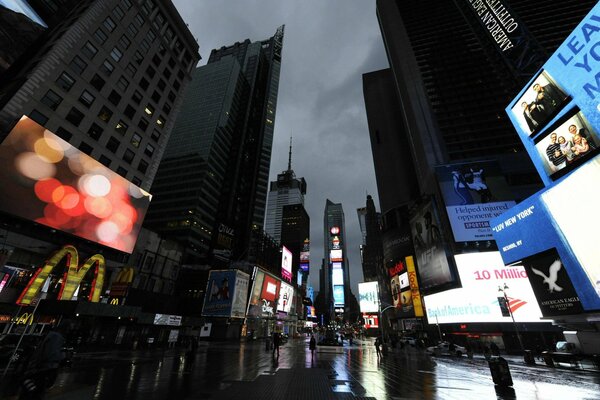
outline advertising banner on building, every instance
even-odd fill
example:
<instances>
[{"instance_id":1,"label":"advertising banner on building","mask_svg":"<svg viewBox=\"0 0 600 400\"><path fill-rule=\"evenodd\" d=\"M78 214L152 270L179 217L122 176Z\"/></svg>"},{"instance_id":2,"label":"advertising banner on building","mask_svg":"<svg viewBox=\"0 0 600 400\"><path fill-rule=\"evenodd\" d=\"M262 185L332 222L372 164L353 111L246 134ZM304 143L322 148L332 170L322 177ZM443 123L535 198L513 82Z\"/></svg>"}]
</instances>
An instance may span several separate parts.
<instances>
[{"instance_id":1,"label":"advertising banner on building","mask_svg":"<svg viewBox=\"0 0 600 400\"><path fill-rule=\"evenodd\" d=\"M474 163L466 163L446 165L436 167L436 172L454 237L456 242L460 242L493 240L493 234L489 221L507 210L516 204L512 198L511 192L504 176L497 162L493 161L481 161Z\"/></svg>"},{"instance_id":2,"label":"advertising banner on building","mask_svg":"<svg viewBox=\"0 0 600 400\"><path fill-rule=\"evenodd\" d=\"M342 285L335 285L334 284L333 289L334 307L342 307L345 305L344 286Z\"/></svg>"},{"instance_id":3,"label":"advertising banner on building","mask_svg":"<svg viewBox=\"0 0 600 400\"><path fill-rule=\"evenodd\" d=\"M294 293L294 289L292 286L282 282L279 293L279 299L277 307L277 311L288 313L290 312L293 301Z\"/></svg>"},{"instance_id":4,"label":"advertising banner on building","mask_svg":"<svg viewBox=\"0 0 600 400\"><path fill-rule=\"evenodd\" d=\"M151 199L151 195L79 150L24 115L0 146L0 181L4 192L0 199L0 211L8 213L128 253L132 252L147 209Z\"/></svg>"},{"instance_id":5,"label":"advertising banner on building","mask_svg":"<svg viewBox=\"0 0 600 400\"><path fill-rule=\"evenodd\" d=\"M501 289L507 286L506 292L509 302L509 306L516 322L542 322L542 314L535 295L528 278L526 268L521 265L506 267L499 253L493 252L463 254L455 256L458 269L463 287L423 297L429 324L446 323L513 322L509 316L503 316L498 300L498 296L503 296Z\"/></svg>"},{"instance_id":6,"label":"advertising banner on building","mask_svg":"<svg viewBox=\"0 0 600 400\"><path fill-rule=\"evenodd\" d=\"M246 300L248 293L249 275L237 270L214 270L209 272L209 276L202 314L203 316L224 317L234 317L241 318L245 317L246 305Z\"/></svg>"},{"instance_id":7,"label":"advertising banner on building","mask_svg":"<svg viewBox=\"0 0 600 400\"><path fill-rule=\"evenodd\" d=\"M413 236L413 242L417 264L417 269L420 279L422 291L425 293L432 293L458 285L458 278L453 265L453 261L448 258L446 251L439 220L433 201L429 200L412 212L410 220L411 232Z\"/></svg>"},{"instance_id":8,"label":"advertising banner on building","mask_svg":"<svg viewBox=\"0 0 600 400\"><path fill-rule=\"evenodd\" d=\"M583 311L582 305L556 249L551 249L528 257L510 266L523 266L526 271L542 312L545 317L578 314Z\"/></svg>"},{"instance_id":9,"label":"advertising banner on building","mask_svg":"<svg viewBox=\"0 0 600 400\"><path fill-rule=\"evenodd\" d=\"M408 281L410 288L412 304L413 304L414 315L417 317L423 317L424 314L421 296L413 257L410 256L406 258ZM401 278L401 288L404 283Z\"/></svg>"},{"instance_id":10,"label":"advertising banner on building","mask_svg":"<svg viewBox=\"0 0 600 400\"><path fill-rule=\"evenodd\" d=\"M333 262L343 262L343 257L342 250L340 249L338 250L331 250L330 253L330 261Z\"/></svg>"},{"instance_id":11,"label":"advertising banner on building","mask_svg":"<svg viewBox=\"0 0 600 400\"><path fill-rule=\"evenodd\" d=\"M378 319L378 315L376 314L363 314L364 325L365 329L370 329L379 328Z\"/></svg>"},{"instance_id":12,"label":"advertising banner on building","mask_svg":"<svg viewBox=\"0 0 600 400\"><path fill-rule=\"evenodd\" d=\"M549 186L555 181L596 156L600 150L600 114L597 107L600 99L600 63L596 62L598 49L596 36L600 26L600 2L587 15L537 73L508 106L506 111L521 138L545 185Z\"/></svg>"},{"instance_id":13,"label":"advertising banner on building","mask_svg":"<svg viewBox=\"0 0 600 400\"><path fill-rule=\"evenodd\" d=\"M256 268L254 281L252 287L252 293L248 309L248 316L255 317L271 317L275 314L279 297L279 293L281 285L281 280L266 272L257 268Z\"/></svg>"},{"instance_id":14,"label":"advertising banner on building","mask_svg":"<svg viewBox=\"0 0 600 400\"><path fill-rule=\"evenodd\" d=\"M359 302L360 310L362 313L379 312L379 301L378 282L365 282L358 284L359 296Z\"/></svg>"},{"instance_id":15,"label":"advertising banner on building","mask_svg":"<svg viewBox=\"0 0 600 400\"><path fill-rule=\"evenodd\" d=\"M284 246L282 246L282 253L281 274L282 278L290 282L292 281L292 255L291 251Z\"/></svg>"}]
</instances>

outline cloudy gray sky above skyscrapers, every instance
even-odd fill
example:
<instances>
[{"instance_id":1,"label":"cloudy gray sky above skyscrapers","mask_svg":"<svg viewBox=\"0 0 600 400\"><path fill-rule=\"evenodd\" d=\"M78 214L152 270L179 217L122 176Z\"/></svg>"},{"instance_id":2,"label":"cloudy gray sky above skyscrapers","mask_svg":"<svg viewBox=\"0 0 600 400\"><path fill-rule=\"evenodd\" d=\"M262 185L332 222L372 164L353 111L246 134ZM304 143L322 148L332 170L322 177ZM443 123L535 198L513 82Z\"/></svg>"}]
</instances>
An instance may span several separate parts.
<instances>
[{"instance_id":1,"label":"cloudy gray sky above skyscrapers","mask_svg":"<svg viewBox=\"0 0 600 400\"><path fill-rule=\"evenodd\" d=\"M326 199L343 204L346 220L347 245L353 293L357 294L357 282L362 280L359 250L361 236L356 210L366 204L366 192L372 195L379 211L377 192L362 92L362 73L389 67L376 18L374 1L354 0L307 0L303 1L283 0L173 0L200 45L201 65L205 64L213 48L229 45L247 38L253 41L265 39L273 35L278 26L286 24L273 150L271 162L270 180L275 180L277 174L286 169L290 134L294 138L292 167L298 177L305 177L308 187L305 205L311 219L311 271L309 283L318 291L318 272L323 254L323 215Z\"/></svg>"}]
</instances>

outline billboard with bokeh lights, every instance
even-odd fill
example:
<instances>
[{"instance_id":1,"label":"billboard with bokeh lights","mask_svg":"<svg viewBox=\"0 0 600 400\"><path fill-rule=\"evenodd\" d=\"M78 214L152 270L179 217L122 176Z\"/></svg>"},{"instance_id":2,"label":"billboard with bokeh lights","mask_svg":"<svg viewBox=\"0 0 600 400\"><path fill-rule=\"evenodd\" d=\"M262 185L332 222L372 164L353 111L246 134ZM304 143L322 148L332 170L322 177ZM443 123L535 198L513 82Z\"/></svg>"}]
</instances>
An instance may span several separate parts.
<instances>
[{"instance_id":1,"label":"billboard with bokeh lights","mask_svg":"<svg viewBox=\"0 0 600 400\"><path fill-rule=\"evenodd\" d=\"M0 146L0 180L4 192L0 199L0 210L98 243L128 253L132 252L151 198L150 194L120 176L24 115Z\"/></svg>"}]
</instances>

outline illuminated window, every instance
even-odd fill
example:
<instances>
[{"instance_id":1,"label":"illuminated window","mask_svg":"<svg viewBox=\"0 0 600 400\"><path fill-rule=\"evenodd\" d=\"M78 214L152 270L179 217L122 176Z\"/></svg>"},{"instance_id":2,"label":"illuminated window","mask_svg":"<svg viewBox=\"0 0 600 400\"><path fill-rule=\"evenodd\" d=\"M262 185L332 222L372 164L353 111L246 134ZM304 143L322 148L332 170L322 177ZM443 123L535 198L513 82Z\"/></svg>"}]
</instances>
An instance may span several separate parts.
<instances>
[{"instance_id":1,"label":"illuminated window","mask_svg":"<svg viewBox=\"0 0 600 400\"><path fill-rule=\"evenodd\" d=\"M115 131L120 134L123 135L127 132L128 126L126 123L121 120L116 124L115 129Z\"/></svg>"},{"instance_id":2,"label":"illuminated window","mask_svg":"<svg viewBox=\"0 0 600 400\"><path fill-rule=\"evenodd\" d=\"M152 116L154 113L154 108L151 104L147 104L147 105L144 110L144 111L148 116Z\"/></svg>"},{"instance_id":3,"label":"illuminated window","mask_svg":"<svg viewBox=\"0 0 600 400\"><path fill-rule=\"evenodd\" d=\"M156 123L161 127L163 127L165 123L166 119L166 117L165 119L162 115L157 119Z\"/></svg>"}]
</instances>

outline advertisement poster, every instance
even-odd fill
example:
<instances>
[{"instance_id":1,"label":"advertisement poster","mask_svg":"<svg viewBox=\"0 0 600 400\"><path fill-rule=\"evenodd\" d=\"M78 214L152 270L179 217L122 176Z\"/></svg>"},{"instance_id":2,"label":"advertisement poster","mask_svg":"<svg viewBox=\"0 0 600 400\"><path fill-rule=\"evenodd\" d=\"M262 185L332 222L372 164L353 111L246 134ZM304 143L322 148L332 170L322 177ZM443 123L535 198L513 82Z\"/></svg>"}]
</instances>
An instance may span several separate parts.
<instances>
[{"instance_id":1,"label":"advertisement poster","mask_svg":"<svg viewBox=\"0 0 600 400\"><path fill-rule=\"evenodd\" d=\"M294 288L286 283L282 282L281 285L279 295L279 299L277 307L277 311L281 311L286 313L290 312L293 301L294 292Z\"/></svg>"},{"instance_id":2,"label":"advertisement poster","mask_svg":"<svg viewBox=\"0 0 600 400\"><path fill-rule=\"evenodd\" d=\"M423 317L424 314L421 296L415 266L413 257L411 256L406 258L408 286L410 287L411 299L413 305L414 315L417 317ZM401 287L405 284L401 277Z\"/></svg>"},{"instance_id":3,"label":"advertisement poster","mask_svg":"<svg viewBox=\"0 0 600 400\"><path fill-rule=\"evenodd\" d=\"M439 219L431 200L424 204L412 214L410 222L414 248L417 261L417 269L422 287L423 292L428 293L443 290L449 287L457 284L457 279L452 266L449 262L445 249L444 242L440 228Z\"/></svg>"},{"instance_id":4,"label":"advertisement poster","mask_svg":"<svg viewBox=\"0 0 600 400\"><path fill-rule=\"evenodd\" d=\"M378 282L365 282L358 284L359 296L359 302L360 310L362 313L379 312L379 305Z\"/></svg>"},{"instance_id":5,"label":"advertisement poster","mask_svg":"<svg viewBox=\"0 0 600 400\"><path fill-rule=\"evenodd\" d=\"M365 329L379 328L378 319L378 315L376 314L363 314L364 325Z\"/></svg>"},{"instance_id":6,"label":"advertisement poster","mask_svg":"<svg viewBox=\"0 0 600 400\"><path fill-rule=\"evenodd\" d=\"M236 289L236 270L214 270L209 272L209 276L202 314L205 316L213 316L230 317L232 313L232 306L234 297L234 293Z\"/></svg>"},{"instance_id":7,"label":"advertisement poster","mask_svg":"<svg viewBox=\"0 0 600 400\"><path fill-rule=\"evenodd\" d=\"M257 317L270 317L275 314L281 285L281 280L257 268L256 270L250 302L248 309L248 316Z\"/></svg>"},{"instance_id":8,"label":"advertisement poster","mask_svg":"<svg viewBox=\"0 0 600 400\"><path fill-rule=\"evenodd\" d=\"M454 237L456 242L462 242L488 240L494 240L489 220L500 215L516 204L511 197L511 192L503 174L497 162L491 161L481 161L474 163L466 163L446 165L436 167L436 172Z\"/></svg>"},{"instance_id":9,"label":"advertisement poster","mask_svg":"<svg viewBox=\"0 0 600 400\"><path fill-rule=\"evenodd\" d=\"M284 246L282 246L282 257L281 272L282 278L290 282L292 281L292 255L291 251Z\"/></svg>"},{"instance_id":10,"label":"advertisement poster","mask_svg":"<svg viewBox=\"0 0 600 400\"><path fill-rule=\"evenodd\" d=\"M503 316L497 297L504 295L500 289L507 285L506 293L509 301L509 306L516 322L542 322L542 313L531 285L529 281L525 267L521 265L511 266L505 266L500 254L495 252L488 252L463 254L455 256L458 269L463 287L431 295L425 296L424 300L429 324L446 323L512 322L511 316Z\"/></svg>"},{"instance_id":11,"label":"advertisement poster","mask_svg":"<svg viewBox=\"0 0 600 400\"><path fill-rule=\"evenodd\" d=\"M526 258L510 266L523 266L527 272L528 277L543 314L546 317L575 314L581 313L583 309L577 294L556 249L550 249L541 253Z\"/></svg>"},{"instance_id":12,"label":"advertisement poster","mask_svg":"<svg viewBox=\"0 0 600 400\"><path fill-rule=\"evenodd\" d=\"M79 237L128 253L133 251L142 223L151 199L151 195L85 154L70 144L24 115L0 146L0 181L4 192L0 199L0 210Z\"/></svg>"},{"instance_id":13,"label":"advertisement poster","mask_svg":"<svg viewBox=\"0 0 600 400\"><path fill-rule=\"evenodd\" d=\"M248 296L249 279L249 275L241 271L236 271L236 280L234 294L231 311L231 317L236 318L244 318L246 313L247 300Z\"/></svg>"},{"instance_id":14,"label":"advertisement poster","mask_svg":"<svg viewBox=\"0 0 600 400\"><path fill-rule=\"evenodd\" d=\"M333 287L334 307L343 307L345 304L344 290L344 286L342 285L334 285Z\"/></svg>"}]
</instances>

